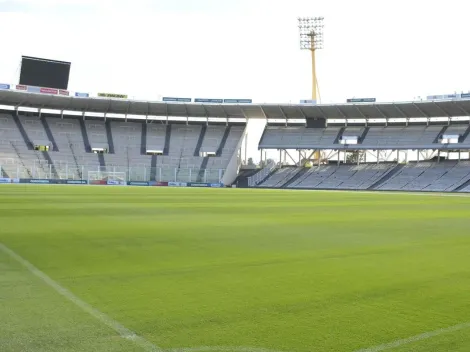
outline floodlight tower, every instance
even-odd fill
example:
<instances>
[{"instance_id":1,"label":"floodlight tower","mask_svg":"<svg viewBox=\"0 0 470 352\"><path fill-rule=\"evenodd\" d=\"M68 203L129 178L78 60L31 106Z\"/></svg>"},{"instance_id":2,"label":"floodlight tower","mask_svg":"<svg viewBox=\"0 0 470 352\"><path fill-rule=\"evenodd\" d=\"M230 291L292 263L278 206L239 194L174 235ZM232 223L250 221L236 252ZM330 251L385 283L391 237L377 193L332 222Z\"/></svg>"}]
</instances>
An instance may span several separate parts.
<instances>
[{"instance_id":1,"label":"floodlight tower","mask_svg":"<svg viewBox=\"0 0 470 352\"><path fill-rule=\"evenodd\" d=\"M298 24L300 35L300 46L301 50L310 50L312 59L312 100L317 101L318 83L316 73L316 51L322 49L323 49L324 39L323 35L324 21L324 17L305 17L303 18L298 18Z\"/></svg>"}]
</instances>

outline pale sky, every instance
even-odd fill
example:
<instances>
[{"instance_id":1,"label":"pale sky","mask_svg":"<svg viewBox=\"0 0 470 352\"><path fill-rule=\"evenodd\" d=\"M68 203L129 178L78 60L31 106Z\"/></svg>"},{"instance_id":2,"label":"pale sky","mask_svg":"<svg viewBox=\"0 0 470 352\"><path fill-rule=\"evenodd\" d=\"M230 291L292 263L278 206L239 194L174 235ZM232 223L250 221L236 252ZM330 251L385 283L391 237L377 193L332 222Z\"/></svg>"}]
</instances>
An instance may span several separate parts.
<instances>
[{"instance_id":1,"label":"pale sky","mask_svg":"<svg viewBox=\"0 0 470 352\"><path fill-rule=\"evenodd\" d=\"M325 48L318 53L318 76L322 103L344 102L349 97L375 97L380 101L406 101L421 96L450 93L470 90L470 48L468 42L470 4L468 0L396 0L392 1L362 0L113 0L0 0L0 27L2 31L2 50L0 54L0 83L18 83L21 55L35 56L72 62L69 90L90 93L105 92L126 94L137 99L159 100L163 96L214 98L251 98L256 102L294 102L310 98L310 55L299 50L297 16L325 16Z\"/></svg>"},{"instance_id":2,"label":"pale sky","mask_svg":"<svg viewBox=\"0 0 470 352\"><path fill-rule=\"evenodd\" d=\"M256 102L297 102L310 97L310 53L299 51L297 18L301 16L325 16L325 49L318 53L318 73L322 102L344 102L347 97L377 97L379 101L407 100L432 94L445 94L470 89L470 49L468 45L468 15L470 8L468 0L429 1L413 0L378 1L368 0L151 0L0 0L0 25L2 29L2 51L0 55L0 83L18 83L20 55L35 56L72 61L69 90L94 93L104 91L128 94L132 97L156 100L161 96L251 98Z\"/></svg>"}]
</instances>

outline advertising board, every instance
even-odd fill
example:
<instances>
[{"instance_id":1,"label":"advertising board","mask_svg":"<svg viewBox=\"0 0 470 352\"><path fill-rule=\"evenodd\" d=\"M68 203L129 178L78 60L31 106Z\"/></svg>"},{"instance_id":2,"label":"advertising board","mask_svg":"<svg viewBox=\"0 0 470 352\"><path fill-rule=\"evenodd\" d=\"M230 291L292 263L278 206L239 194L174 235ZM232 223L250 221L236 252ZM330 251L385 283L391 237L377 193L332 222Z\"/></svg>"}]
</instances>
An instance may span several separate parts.
<instances>
[{"instance_id":1,"label":"advertising board","mask_svg":"<svg viewBox=\"0 0 470 352\"><path fill-rule=\"evenodd\" d=\"M347 99L347 103L372 103L376 102L376 98L350 98L352 99Z\"/></svg>"},{"instance_id":2,"label":"advertising board","mask_svg":"<svg viewBox=\"0 0 470 352\"><path fill-rule=\"evenodd\" d=\"M123 99L127 99L128 97L129 96L124 94L106 93L97 93L98 97L116 98Z\"/></svg>"},{"instance_id":3,"label":"advertising board","mask_svg":"<svg viewBox=\"0 0 470 352\"><path fill-rule=\"evenodd\" d=\"M137 181L130 181L126 183L128 184L126 185L133 186L149 186L149 182Z\"/></svg>"},{"instance_id":4,"label":"advertising board","mask_svg":"<svg viewBox=\"0 0 470 352\"><path fill-rule=\"evenodd\" d=\"M186 98L168 97L163 97L162 100L164 102L181 102L188 103L192 102L192 99L190 98Z\"/></svg>"},{"instance_id":5,"label":"advertising board","mask_svg":"<svg viewBox=\"0 0 470 352\"><path fill-rule=\"evenodd\" d=\"M224 102L223 99L213 99L201 98L197 98L193 101L197 103L215 103L222 104Z\"/></svg>"},{"instance_id":6,"label":"advertising board","mask_svg":"<svg viewBox=\"0 0 470 352\"><path fill-rule=\"evenodd\" d=\"M26 88L27 92L34 93L41 93L41 89L40 87L30 86L26 86Z\"/></svg>"},{"instance_id":7,"label":"advertising board","mask_svg":"<svg viewBox=\"0 0 470 352\"><path fill-rule=\"evenodd\" d=\"M58 93L58 89L50 88L40 88L40 93L46 94L50 94L57 95Z\"/></svg>"},{"instance_id":8,"label":"advertising board","mask_svg":"<svg viewBox=\"0 0 470 352\"><path fill-rule=\"evenodd\" d=\"M168 182L168 186L173 187L188 187L188 183L180 182Z\"/></svg>"},{"instance_id":9,"label":"advertising board","mask_svg":"<svg viewBox=\"0 0 470 352\"><path fill-rule=\"evenodd\" d=\"M227 104L250 104L252 103L252 99L224 99L224 101L223 102Z\"/></svg>"}]
</instances>

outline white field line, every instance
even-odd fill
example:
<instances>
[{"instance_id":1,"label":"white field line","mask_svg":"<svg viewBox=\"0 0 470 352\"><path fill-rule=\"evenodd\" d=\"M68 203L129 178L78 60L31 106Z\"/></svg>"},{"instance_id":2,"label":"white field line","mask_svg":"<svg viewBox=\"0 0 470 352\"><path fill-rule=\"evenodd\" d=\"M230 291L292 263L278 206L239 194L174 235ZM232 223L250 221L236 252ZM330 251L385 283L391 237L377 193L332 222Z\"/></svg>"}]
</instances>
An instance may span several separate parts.
<instances>
[{"instance_id":1,"label":"white field line","mask_svg":"<svg viewBox=\"0 0 470 352\"><path fill-rule=\"evenodd\" d=\"M198 347L178 348L168 350L168 352L282 352L280 351L263 348L248 347L238 346L202 346Z\"/></svg>"},{"instance_id":2,"label":"white field line","mask_svg":"<svg viewBox=\"0 0 470 352\"><path fill-rule=\"evenodd\" d=\"M34 275L40 279L46 284L80 308L118 333L123 338L132 341L147 352L164 352L164 350L153 344L103 313L82 300L66 289L8 247L0 242L0 251L8 255L26 268ZM408 338L396 340L388 343L371 347L364 349L357 350L354 352L380 352L445 334L466 329L470 329L470 322L436 330L413 336ZM281 352L273 350L261 348L234 346L203 346L199 347L179 348L168 350L168 352Z\"/></svg>"},{"instance_id":3,"label":"white field line","mask_svg":"<svg viewBox=\"0 0 470 352\"><path fill-rule=\"evenodd\" d=\"M133 342L145 351L152 352L162 352L163 350L153 344L122 325L105 314L93 307L76 296L71 292L59 284L22 257L0 242L0 251L8 255L29 270L34 275L40 279L46 284L80 308L118 333L123 338Z\"/></svg>"},{"instance_id":4,"label":"white field line","mask_svg":"<svg viewBox=\"0 0 470 352\"><path fill-rule=\"evenodd\" d=\"M433 331L427 332L407 338L393 341L385 344L372 347L355 351L356 352L379 352L403 346L412 343L417 342L428 339L445 334L462 330L466 329L470 329L470 322L467 322L449 327L440 329Z\"/></svg>"}]
</instances>

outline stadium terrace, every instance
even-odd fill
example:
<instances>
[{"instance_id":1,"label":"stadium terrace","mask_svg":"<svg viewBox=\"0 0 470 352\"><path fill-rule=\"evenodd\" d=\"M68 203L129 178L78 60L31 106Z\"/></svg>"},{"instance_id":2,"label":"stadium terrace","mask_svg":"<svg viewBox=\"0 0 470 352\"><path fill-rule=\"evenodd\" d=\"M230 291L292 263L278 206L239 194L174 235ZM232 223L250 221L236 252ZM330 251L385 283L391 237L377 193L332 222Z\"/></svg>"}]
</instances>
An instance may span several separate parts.
<instances>
[{"instance_id":1,"label":"stadium terrace","mask_svg":"<svg viewBox=\"0 0 470 352\"><path fill-rule=\"evenodd\" d=\"M3 108L0 117L1 146L0 161L2 179L19 180L59 180L87 182L109 180L118 184L139 183L229 185L275 188L307 189L392 190L423 191L470 191L470 168L468 152L470 148L470 99L389 103L353 103L326 105L302 104L224 104L139 101L106 97L96 98L41 94L3 89L0 93L0 104ZM259 143L262 159L264 151L279 150L280 163L271 163L263 169L246 170L241 150L247 136L247 122L251 119L263 119L267 124Z\"/></svg>"}]
</instances>

